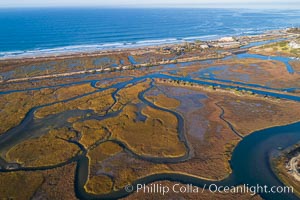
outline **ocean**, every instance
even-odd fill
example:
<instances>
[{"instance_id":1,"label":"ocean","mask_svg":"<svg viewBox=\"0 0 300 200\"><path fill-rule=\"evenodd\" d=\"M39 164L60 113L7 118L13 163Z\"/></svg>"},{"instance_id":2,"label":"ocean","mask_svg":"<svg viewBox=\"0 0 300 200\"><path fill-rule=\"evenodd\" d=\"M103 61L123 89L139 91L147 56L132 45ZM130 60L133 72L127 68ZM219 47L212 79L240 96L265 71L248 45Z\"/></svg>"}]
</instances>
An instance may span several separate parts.
<instances>
[{"instance_id":1,"label":"ocean","mask_svg":"<svg viewBox=\"0 0 300 200\"><path fill-rule=\"evenodd\" d=\"M268 30L280 29L295 26L300 26L300 10L257 10L235 9L135 9L81 8L30 8L22 9L0 9L0 57L5 58L23 56L33 56L43 54L56 54L70 52L85 52L106 49L138 47L198 40L208 40L230 35L252 35L261 33Z\"/></svg>"}]
</instances>

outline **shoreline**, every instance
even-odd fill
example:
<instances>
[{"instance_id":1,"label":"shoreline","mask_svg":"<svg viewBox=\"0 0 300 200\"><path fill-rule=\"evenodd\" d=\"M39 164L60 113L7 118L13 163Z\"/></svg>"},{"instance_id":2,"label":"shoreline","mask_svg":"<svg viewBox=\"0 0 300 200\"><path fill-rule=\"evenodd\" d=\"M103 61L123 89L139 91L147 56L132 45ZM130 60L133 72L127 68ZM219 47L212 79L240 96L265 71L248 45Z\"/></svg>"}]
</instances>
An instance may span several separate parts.
<instances>
[{"instance_id":1,"label":"shoreline","mask_svg":"<svg viewBox=\"0 0 300 200\"><path fill-rule=\"evenodd\" d=\"M139 46L138 42L128 42L129 46L128 48L126 44L128 43L124 42L124 47L96 49L94 50L80 50L76 51L68 50L62 50L64 52L40 53L47 50L52 51L56 49L65 49L72 46L61 47L57 47L52 49L30 50L24 50L24 53L34 51L38 54L28 55L23 55L23 53L18 55L8 56L9 57L4 56L0 57L0 62L26 61L48 61L52 60L63 59L89 57L101 56L105 55L109 55L122 52L129 52L148 51L155 50L158 48L174 48L179 47L187 43L192 44L200 42L209 46L210 47L215 47L219 44L223 44L227 45L231 42L237 42L234 44L238 47L242 47L254 42L262 42L264 41L292 37L296 34L287 32L292 28L287 28L285 29L267 30L267 31L253 35L229 35L231 34L217 36L213 39L209 40L198 40L202 37L193 37L196 39L173 39L172 41L169 39L160 39L166 41L166 43L146 45L141 44ZM223 41L221 39L233 37L236 41ZM87 47L99 46L96 44L89 45L82 45L82 48ZM0 56L2 54L8 53L10 52L0 52ZM81 45L74 45L74 47L78 47ZM11 52L19 52L17 50ZM207 36L202 36L203 39Z\"/></svg>"}]
</instances>

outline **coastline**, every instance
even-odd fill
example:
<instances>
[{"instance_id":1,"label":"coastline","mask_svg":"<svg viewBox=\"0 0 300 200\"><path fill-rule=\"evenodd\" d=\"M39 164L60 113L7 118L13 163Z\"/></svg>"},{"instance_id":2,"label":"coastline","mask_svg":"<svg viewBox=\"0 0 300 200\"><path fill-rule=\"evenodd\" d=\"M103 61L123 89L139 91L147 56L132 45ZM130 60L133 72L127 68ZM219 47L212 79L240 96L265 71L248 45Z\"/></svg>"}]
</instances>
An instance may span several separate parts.
<instances>
[{"instance_id":1,"label":"coastline","mask_svg":"<svg viewBox=\"0 0 300 200\"><path fill-rule=\"evenodd\" d=\"M52 48L54 49L40 49L25 51L15 51L11 52L12 54L15 52L22 52L24 53L8 56L0 56L0 63L2 62L18 60L19 61L44 61L60 59L65 59L77 57L77 58L86 57L91 57L104 55L108 55L120 52L135 52L147 50L148 51L154 50L158 48L173 48L179 46L181 46L186 43L195 43L199 41L213 46L217 43L220 43L220 39L229 37L233 37L240 43L240 47L248 45L250 43L283 38L293 36L293 34L287 32L292 28L287 28L283 29L269 30L262 33L251 35L229 35L231 34L215 36L214 39L199 40L201 37L189 37L193 39L162 39L156 41L166 41L166 43L162 42L162 43L146 45L148 44L146 43L142 45L137 42L131 43L133 45L125 45L129 43L124 42L122 47L111 47L98 49L96 48L92 51L92 47L97 46L97 44L83 45L81 50L72 50L71 46ZM11 53L9 52L0 52L0 55L7 53ZM75 49L80 47L80 45L74 47ZM83 50L85 49L89 49L90 46L91 48L90 50ZM210 36L201 36L204 38Z\"/></svg>"}]
</instances>

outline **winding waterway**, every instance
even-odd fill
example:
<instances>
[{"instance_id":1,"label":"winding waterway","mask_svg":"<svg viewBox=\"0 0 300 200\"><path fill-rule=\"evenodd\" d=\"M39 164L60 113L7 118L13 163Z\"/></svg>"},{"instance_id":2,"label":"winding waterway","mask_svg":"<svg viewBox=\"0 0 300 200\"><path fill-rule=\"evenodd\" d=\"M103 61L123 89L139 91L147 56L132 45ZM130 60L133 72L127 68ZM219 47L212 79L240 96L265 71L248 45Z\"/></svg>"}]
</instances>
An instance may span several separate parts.
<instances>
[{"instance_id":1,"label":"winding waterway","mask_svg":"<svg viewBox=\"0 0 300 200\"><path fill-rule=\"evenodd\" d=\"M255 132L243 138L234 150L230 163L232 170L232 174L224 180L218 181L210 181L195 177L182 174L170 173L156 174L141 178L133 183L134 187L138 183L150 183L161 180L167 180L188 183L201 187L213 183L217 185L236 186L242 184L249 184L249 186L261 185L274 186L284 186L272 171L270 161L271 154L277 151L278 147L285 148L297 143L300 139L300 122L291 125L275 127ZM88 177L89 160L86 156L86 152L83 148L81 153L65 162L54 166L50 166L31 168L21 167L17 165L12 169L5 168L8 164L2 158L0 161L1 171L19 171L21 170L30 171L50 169L68 164L72 162L77 162L75 182L75 189L77 197L81 199L115 199L129 195L125 190L115 191L106 195L96 195L88 193L83 189ZM31 132L39 123L44 124L41 122L37 122L34 118L34 111L42 107L56 104L52 103L34 108L30 110L23 121L19 125L0 136L0 151L1 153L20 142L32 137ZM153 87L151 83L151 87L139 94L139 99L145 104L154 108L174 114L178 120L178 127L179 139L184 142L187 152L184 156L179 158L165 159L152 158L139 156L130 151L124 144L120 143L121 146L129 152L132 156L158 163L163 162L180 162L188 159L190 155L188 143L185 137L184 130L184 121L181 115L173 111L158 107L145 99L143 94ZM159 78L186 81L197 84L205 85L218 86L222 88L237 88L225 83L214 83L209 81L195 80L188 77L176 77L163 74L155 73L136 78L120 83L115 84L105 89L99 89L94 92L98 92L113 88L118 89L113 95L116 102L115 96L118 91L129 84L134 84L147 79ZM266 91L259 88L249 88L246 84L240 86L238 90L246 90L258 94L287 99L300 102L300 97L287 94ZM298 198L292 194L286 194L259 193L263 198L269 200L276 200L289 199L293 200ZM259 56L259 59L271 59L278 60L277 58ZM246 54L241 54L239 58L250 57ZM63 101L65 102L73 100L80 97L76 97ZM93 87L96 80L89 81ZM0 92L1 95L15 91ZM228 122L226 123L234 130L233 126ZM79 96L82 97L92 93ZM285 62L288 70L289 70L287 63ZM44 120L52 120L50 118Z\"/></svg>"}]
</instances>

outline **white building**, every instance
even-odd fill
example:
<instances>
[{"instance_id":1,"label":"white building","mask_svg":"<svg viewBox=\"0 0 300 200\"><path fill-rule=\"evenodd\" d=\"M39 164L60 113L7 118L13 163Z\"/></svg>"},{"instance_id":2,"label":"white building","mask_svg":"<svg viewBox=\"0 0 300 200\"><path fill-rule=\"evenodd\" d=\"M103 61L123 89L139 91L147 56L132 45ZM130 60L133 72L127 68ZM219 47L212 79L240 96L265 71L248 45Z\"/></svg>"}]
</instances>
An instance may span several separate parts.
<instances>
[{"instance_id":1,"label":"white building","mask_svg":"<svg viewBox=\"0 0 300 200\"><path fill-rule=\"evenodd\" d=\"M205 49L209 48L210 47L206 44L202 44L201 43L200 48Z\"/></svg>"},{"instance_id":2,"label":"white building","mask_svg":"<svg viewBox=\"0 0 300 200\"><path fill-rule=\"evenodd\" d=\"M291 41L289 44L290 47L294 49L299 49L300 47L300 42L295 41Z\"/></svg>"},{"instance_id":3,"label":"white building","mask_svg":"<svg viewBox=\"0 0 300 200\"><path fill-rule=\"evenodd\" d=\"M221 38L217 41L222 42L233 42L236 40L232 37L224 37L222 38Z\"/></svg>"}]
</instances>

